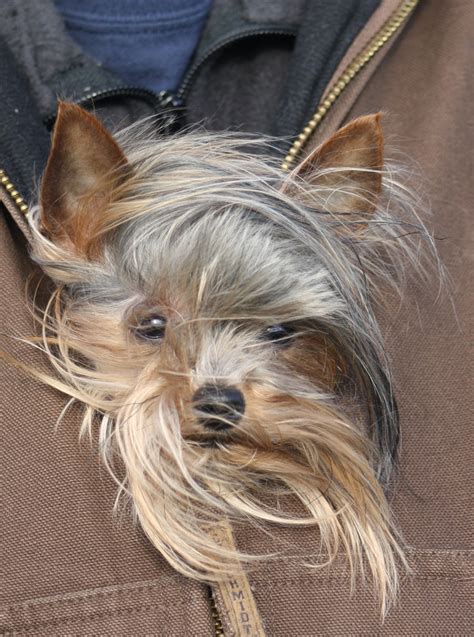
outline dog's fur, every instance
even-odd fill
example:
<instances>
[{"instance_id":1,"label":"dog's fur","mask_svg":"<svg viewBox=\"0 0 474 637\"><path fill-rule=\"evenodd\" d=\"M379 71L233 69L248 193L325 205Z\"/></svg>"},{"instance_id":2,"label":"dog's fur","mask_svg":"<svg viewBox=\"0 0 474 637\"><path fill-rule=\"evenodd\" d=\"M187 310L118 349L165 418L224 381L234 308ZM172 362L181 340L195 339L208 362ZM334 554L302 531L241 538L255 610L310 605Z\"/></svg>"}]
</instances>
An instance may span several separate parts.
<instances>
[{"instance_id":1,"label":"dog's fur","mask_svg":"<svg viewBox=\"0 0 474 637\"><path fill-rule=\"evenodd\" d=\"M38 206L29 217L34 236L33 257L57 285L41 318L44 348L60 378L49 381L85 406L83 432L99 426L102 455L111 471L114 453L121 457L120 493L130 497L139 522L152 543L180 573L211 582L231 574L237 562L249 564L258 556L236 554L217 543L205 529L223 517L236 522L315 526L315 556L318 538L329 563L339 551L347 556L353 578L368 566L384 610L397 592L397 564L406 564L383 491L394 461L398 438L397 412L374 307L397 288L407 268L420 269L418 243L425 230L414 216L413 200L384 165L380 115L361 117L339 131L292 172L285 173L264 153L265 143L238 135L195 132L159 139L147 125L135 126L113 138L93 116L74 105L61 103ZM203 387L235 388L245 400L238 412L217 408L209 422L196 395ZM282 494L293 494L305 506L304 516L282 506ZM162 332L149 332L152 317L160 317Z\"/></svg>"}]
</instances>

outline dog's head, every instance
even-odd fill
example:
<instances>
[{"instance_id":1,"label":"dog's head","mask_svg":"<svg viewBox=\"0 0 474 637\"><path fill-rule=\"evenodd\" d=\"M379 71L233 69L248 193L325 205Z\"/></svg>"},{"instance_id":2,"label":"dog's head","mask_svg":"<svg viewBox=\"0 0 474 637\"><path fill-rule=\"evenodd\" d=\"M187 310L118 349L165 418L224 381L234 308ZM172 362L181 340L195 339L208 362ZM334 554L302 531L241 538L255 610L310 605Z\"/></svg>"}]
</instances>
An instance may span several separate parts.
<instances>
[{"instance_id":1,"label":"dog's head","mask_svg":"<svg viewBox=\"0 0 474 637\"><path fill-rule=\"evenodd\" d=\"M62 380L64 391L85 404L84 428L91 428L99 415L101 445L107 464L117 451L125 467L122 490L130 495L140 523L152 542L176 568L187 575L211 581L231 572L238 557L214 541L205 529L220 517L291 525L314 524L330 560L342 547L355 572L367 561L384 603L396 587L396 556L401 556L380 482L386 478L395 455L398 435L397 413L373 307L378 293L387 291L414 251L409 241L399 241L400 228L391 208L402 200L383 165L383 140L379 115L362 117L340 130L291 173L282 172L275 161L252 151L256 142L236 136L195 133L159 139L135 126L115 139L92 116L74 105L61 104L49 160L42 182L39 209L31 217L34 234L33 256L57 285L43 316L45 348ZM280 508L280 494L295 494L305 507L304 517Z\"/></svg>"}]
</instances>

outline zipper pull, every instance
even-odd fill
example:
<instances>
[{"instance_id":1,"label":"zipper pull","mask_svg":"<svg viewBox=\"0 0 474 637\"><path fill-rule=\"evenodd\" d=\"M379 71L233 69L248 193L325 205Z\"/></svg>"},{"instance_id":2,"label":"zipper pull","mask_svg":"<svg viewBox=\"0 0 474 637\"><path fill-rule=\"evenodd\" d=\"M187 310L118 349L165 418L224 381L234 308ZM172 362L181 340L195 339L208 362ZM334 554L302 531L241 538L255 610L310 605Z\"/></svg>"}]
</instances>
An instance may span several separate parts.
<instances>
[{"instance_id":1,"label":"zipper pull","mask_svg":"<svg viewBox=\"0 0 474 637\"><path fill-rule=\"evenodd\" d=\"M184 122L184 100L168 90L163 90L158 93L157 98L159 109L165 111L161 120L163 126L166 133L174 133L182 127Z\"/></svg>"},{"instance_id":2,"label":"zipper pull","mask_svg":"<svg viewBox=\"0 0 474 637\"><path fill-rule=\"evenodd\" d=\"M158 102L161 108L165 109L168 108L179 108L183 107L184 103L182 99L175 94L168 90L161 90L158 94Z\"/></svg>"}]
</instances>

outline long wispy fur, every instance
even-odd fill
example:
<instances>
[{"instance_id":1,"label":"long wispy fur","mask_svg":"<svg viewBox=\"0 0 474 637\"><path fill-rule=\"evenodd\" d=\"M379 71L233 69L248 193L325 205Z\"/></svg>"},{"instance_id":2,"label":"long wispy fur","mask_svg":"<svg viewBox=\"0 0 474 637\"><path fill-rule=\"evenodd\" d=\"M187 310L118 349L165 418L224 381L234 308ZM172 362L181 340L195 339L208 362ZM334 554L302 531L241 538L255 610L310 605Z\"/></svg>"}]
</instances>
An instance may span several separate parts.
<instances>
[{"instance_id":1,"label":"long wispy fur","mask_svg":"<svg viewBox=\"0 0 474 637\"><path fill-rule=\"evenodd\" d=\"M99 215L82 220L87 238L75 252L65 243L52 241L41 230L39 207L32 211L33 258L57 285L41 318L43 346L58 376L51 383L85 406L82 434L98 426L102 457L119 484L120 495L131 500L137 517L149 540L176 569L187 576L213 582L232 573L237 562L249 565L262 557L235 553L217 544L206 530L219 519L313 527L328 563L339 553L346 555L353 579L369 571L384 611L396 595L398 566L407 566L383 491L396 457L399 432L397 410L375 309L387 297L397 293L407 271L420 271L427 234L417 215L417 200L388 167L383 170L383 188L372 215L336 214L329 203L334 194L323 179L309 185L297 172L285 174L265 150L268 143L231 134L190 133L157 140L145 126L136 126L116 136L131 168L129 176L115 187L113 196ZM241 387L247 407L241 422L232 422L232 435L216 435L211 446L193 414L192 397L199 386L216 383ZM152 312L168 317L165 340L154 344L136 338L133 329L142 317ZM261 338L267 327L276 324L292 325L293 331L285 348ZM324 168L325 174L341 172L339 189L351 192L371 206L370 193L360 190L341 168ZM294 494L304 507L304 515L281 507L282 494Z\"/></svg>"}]
</instances>

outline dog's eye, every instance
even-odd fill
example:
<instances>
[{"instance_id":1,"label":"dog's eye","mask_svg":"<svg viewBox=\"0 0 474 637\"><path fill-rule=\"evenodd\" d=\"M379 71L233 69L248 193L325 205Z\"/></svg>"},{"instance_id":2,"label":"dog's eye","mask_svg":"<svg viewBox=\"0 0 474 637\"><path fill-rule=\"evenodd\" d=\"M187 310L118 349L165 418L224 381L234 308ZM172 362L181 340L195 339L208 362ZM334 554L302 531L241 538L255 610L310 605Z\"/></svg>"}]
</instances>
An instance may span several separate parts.
<instances>
[{"instance_id":1,"label":"dog's eye","mask_svg":"<svg viewBox=\"0 0 474 637\"><path fill-rule=\"evenodd\" d=\"M278 324L267 327L264 331L262 336L265 340L273 342L284 345L289 343L294 333L294 329L287 325L281 324Z\"/></svg>"},{"instance_id":2,"label":"dog's eye","mask_svg":"<svg viewBox=\"0 0 474 637\"><path fill-rule=\"evenodd\" d=\"M164 337L166 325L166 320L164 317L155 315L155 316L146 317L140 321L138 325L132 328L133 331L136 336L142 339L149 340L159 340Z\"/></svg>"}]
</instances>

